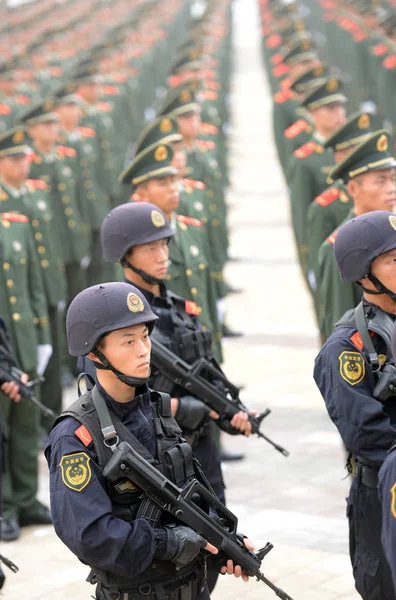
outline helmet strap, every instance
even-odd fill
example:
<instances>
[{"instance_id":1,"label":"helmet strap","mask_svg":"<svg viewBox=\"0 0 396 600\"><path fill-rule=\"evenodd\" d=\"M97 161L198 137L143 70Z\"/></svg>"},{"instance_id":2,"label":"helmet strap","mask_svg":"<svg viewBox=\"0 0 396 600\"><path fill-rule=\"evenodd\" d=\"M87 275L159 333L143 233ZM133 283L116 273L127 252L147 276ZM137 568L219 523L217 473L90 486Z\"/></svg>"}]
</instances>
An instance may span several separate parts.
<instances>
[{"instance_id":1,"label":"helmet strap","mask_svg":"<svg viewBox=\"0 0 396 600\"><path fill-rule=\"evenodd\" d=\"M152 285L158 285L164 282L161 280L150 275L144 271L140 269L135 268L134 266L130 264L126 258L121 259L121 265L125 268L131 270L140 276L147 284Z\"/></svg>"},{"instance_id":2,"label":"helmet strap","mask_svg":"<svg viewBox=\"0 0 396 600\"><path fill-rule=\"evenodd\" d=\"M396 302L396 294L390 290L375 276L370 272L367 277L378 291L368 290L362 286L362 288L366 293L374 295L380 295L385 294L394 302Z\"/></svg>"},{"instance_id":3,"label":"helmet strap","mask_svg":"<svg viewBox=\"0 0 396 600\"><path fill-rule=\"evenodd\" d=\"M121 372L112 366L102 352L96 347L92 351L95 356L100 359L100 363L96 362L95 363L96 368L103 370L108 370L112 371L121 382L131 387L136 388L145 384L148 382L151 373L150 371L147 377L135 377L126 375Z\"/></svg>"}]
</instances>

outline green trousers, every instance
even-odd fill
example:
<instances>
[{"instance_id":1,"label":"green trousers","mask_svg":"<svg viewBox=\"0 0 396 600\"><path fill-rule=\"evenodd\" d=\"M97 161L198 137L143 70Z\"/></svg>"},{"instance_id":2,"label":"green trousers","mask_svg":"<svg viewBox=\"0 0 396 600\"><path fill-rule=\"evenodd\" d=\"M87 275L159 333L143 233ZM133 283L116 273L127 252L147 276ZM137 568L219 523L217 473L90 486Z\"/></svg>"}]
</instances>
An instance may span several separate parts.
<instances>
[{"instance_id":1,"label":"green trousers","mask_svg":"<svg viewBox=\"0 0 396 600\"><path fill-rule=\"evenodd\" d=\"M44 405L49 408L58 416L62 411L62 392L61 381L62 359L62 350L65 338L61 329L64 323L64 317L63 313L59 313L56 307L49 307L49 319L53 349L53 353L50 359L44 374L45 381L41 386L41 400ZM48 434L52 428L53 422L53 418L40 414L41 428Z\"/></svg>"}]
</instances>

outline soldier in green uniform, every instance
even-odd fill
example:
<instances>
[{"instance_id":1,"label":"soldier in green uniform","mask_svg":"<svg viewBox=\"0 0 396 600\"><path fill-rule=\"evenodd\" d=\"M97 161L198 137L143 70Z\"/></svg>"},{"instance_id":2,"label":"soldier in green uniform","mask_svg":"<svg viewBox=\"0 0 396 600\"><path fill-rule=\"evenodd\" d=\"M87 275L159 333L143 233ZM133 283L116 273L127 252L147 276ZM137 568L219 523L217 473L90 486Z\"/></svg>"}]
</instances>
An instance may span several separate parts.
<instances>
[{"instance_id":1,"label":"soldier in green uniform","mask_svg":"<svg viewBox=\"0 0 396 600\"><path fill-rule=\"evenodd\" d=\"M55 104L55 99L45 99L36 104L19 116L20 120L27 126L29 135L32 140L33 153L31 157L31 168L30 175L32 179L41 179L47 183L50 196L51 208L62 261L64 265L67 282L67 297L68 303L84 288L87 268L90 260L89 251L89 225L84 220L80 210L76 175L77 165L77 154L74 149L57 143L59 135L59 116L54 112Z\"/></svg>"},{"instance_id":2,"label":"soldier in green uniform","mask_svg":"<svg viewBox=\"0 0 396 600\"><path fill-rule=\"evenodd\" d=\"M15 351L21 369L31 377L35 377L38 369L43 368L41 350L48 347L51 342L46 301L42 278L28 217L24 214L0 212L0 238L2 262L1 274L2 314L8 330L11 344ZM17 403L3 396L0 403L3 430L7 444L6 463L3 492L4 504L3 519L1 525L1 536L4 541L16 540L20 533L20 526L38 523L47 524L51 523L49 510L37 501L38 475L38 467L37 463L39 431L39 417L37 409L33 404L24 401ZM21 143L12 144L11 149L7 140L0 141L0 159L13 155L24 155L28 149L20 135ZM0 198L8 199L8 194L0 188ZM46 351L46 360L50 357Z\"/></svg>"},{"instance_id":3,"label":"soldier in green uniform","mask_svg":"<svg viewBox=\"0 0 396 600\"><path fill-rule=\"evenodd\" d=\"M22 94L17 92L17 81L15 75L16 64L11 62L0 65L0 133L1 133L12 127L18 114L26 108L26 105L30 104L30 98L24 94Z\"/></svg>"},{"instance_id":4,"label":"soldier in green uniform","mask_svg":"<svg viewBox=\"0 0 396 600\"><path fill-rule=\"evenodd\" d=\"M54 110L60 119L60 130L59 143L75 150L77 155L77 162L75 166L79 207L85 222L89 224L91 237L91 247L90 251L91 261L87 270L87 277L88 285L114 280L114 269L103 261L100 242L100 229L102 221L111 208L110 198L103 183L103 171L99 166L100 155L98 137L95 129L79 126L82 114L80 97L73 93L76 85L68 83L56 89L53 93L56 103Z\"/></svg>"},{"instance_id":5,"label":"soldier in green uniform","mask_svg":"<svg viewBox=\"0 0 396 600\"><path fill-rule=\"evenodd\" d=\"M19 213L28 217L34 240L43 281L48 311L52 343L52 356L49 348L41 350L44 360L47 353L49 359L37 367L38 375L44 374L45 380L41 387L41 401L59 415L62 409L61 368L61 320L66 302L66 280L58 246L58 240L54 229L47 184L41 180L28 180L30 165L26 135L22 127L17 127L0 136L0 145L5 153L0 159L1 206L3 211L9 213ZM52 419L41 414L41 425L48 433L52 426ZM25 144L26 152L19 151Z\"/></svg>"},{"instance_id":6,"label":"soldier in green uniform","mask_svg":"<svg viewBox=\"0 0 396 600\"><path fill-rule=\"evenodd\" d=\"M334 256L333 247L338 231L343 224L354 217L376 210L393 211L396 201L396 185L394 169L396 165L396 159L391 155L390 148L392 141L391 135L383 129L373 133L363 142L343 161L334 167L331 173L332 179L336 180L341 178L347 187L347 191L353 202L353 207L346 218L321 246L319 254L319 288L321 304L320 327L322 339L326 339L332 331L334 326L347 310L354 308L361 300L362 290L355 284L346 283L341 281Z\"/></svg>"},{"instance_id":7,"label":"soldier in green uniform","mask_svg":"<svg viewBox=\"0 0 396 600\"><path fill-rule=\"evenodd\" d=\"M307 230L308 234L308 281L313 295L317 295L319 276L319 251L322 244L325 240L339 225L347 216L351 208L352 201L342 178L334 182L312 202L308 210ZM345 159L372 131L370 114L360 112L352 115L344 125L325 141L324 146L333 150L336 164Z\"/></svg>"},{"instance_id":8,"label":"soldier in green uniform","mask_svg":"<svg viewBox=\"0 0 396 600\"><path fill-rule=\"evenodd\" d=\"M171 146L159 143L152 145L140 152L126 168L120 176L120 181L125 184L133 184L133 200L149 202L161 208L176 231L175 235L169 246L169 254L170 264L168 278L168 287L175 293L198 304L200 311L199 317L203 327L211 331L217 337L214 351L217 360L221 359L221 353L220 338L217 319L215 290L210 276L207 256L205 252L206 236L201 222L175 213L179 208L180 197L176 175L178 171L172 166L173 150Z\"/></svg>"},{"instance_id":9,"label":"soldier in green uniform","mask_svg":"<svg viewBox=\"0 0 396 600\"><path fill-rule=\"evenodd\" d=\"M292 223L300 262L304 277L307 277L307 255L308 251L307 214L309 206L314 199L327 187L326 183L329 172L334 163L334 154L329 150L325 150L323 146L324 141L346 121L345 106L346 98L342 90L342 83L337 78L328 78L323 84L308 94L300 105L308 111L314 125L314 130L311 141L295 151L289 162L287 177L289 183Z\"/></svg>"}]
</instances>

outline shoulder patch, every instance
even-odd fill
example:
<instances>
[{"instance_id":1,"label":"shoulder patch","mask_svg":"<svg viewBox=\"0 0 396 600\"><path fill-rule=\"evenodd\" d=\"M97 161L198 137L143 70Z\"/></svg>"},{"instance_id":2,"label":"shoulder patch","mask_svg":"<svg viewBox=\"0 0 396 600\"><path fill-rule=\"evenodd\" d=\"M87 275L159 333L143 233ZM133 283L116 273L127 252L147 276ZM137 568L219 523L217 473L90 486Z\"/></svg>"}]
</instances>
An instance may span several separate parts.
<instances>
[{"instance_id":1,"label":"shoulder patch","mask_svg":"<svg viewBox=\"0 0 396 600\"><path fill-rule=\"evenodd\" d=\"M350 337L350 341L360 350L363 350L363 347L364 345L359 332L357 332ZM369 330L370 337L374 337L374 332L370 331Z\"/></svg>"},{"instance_id":2,"label":"shoulder patch","mask_svg":"<svg viewBox=\"0 0 396 600\"><path fill-rule=\"evenodd\" d=\"M315 152L317 148L316 149L317 144L314 142L308 142L299 148L293 153L297 158L301 158L301 159L305 158L309 156L314 152Z\"/></svg>"},{"instance_id":3,"label":"shoulder patch","mask_svg":"<svg viewBox=\"0 0 396 600\"><path fill-rule=\"evenodd\" d=\"M93 129L88 127L84 127L80 126L79 129L80 134L85 137L96 137L96 131Z\"/></svg>"},{"instance_id":4,"label":"shoulder patch","mask_svg":"<svg viewBox=\"0 0 396 600\"><path fill-rule=\"evenodd\" d=\"M338 188L334 187L331 187L323 192L321 195L316 198L315 197L315 202L321 206L324 207L329 205L333 202L340 197L341 192Z\"/></svg>"},{"instance_id":5,"label":"shoulder patch","mask_svg":"<svg viewBox=\"0 0 396 600\"><path fill-rule=\"evenodd\" d=\"M339 360L339 370L342 378L348 383L353 386L361 382L365 375L365 362L363 356L358 352L342 351L338 358Z\"/></svg>"},{"instance_id":6,"label":"shoulder patch","mask_svg":"<svg viewBox=\"0 0 396 600\"><path fill-rule=\"evenodd\" d=\"M333 232L327 239L326 237L326 242L327 242L332 245L334 245L336 238L338 234L337 230L336 232Z\"/></svg>"},{"instance_id":7,"label":"shoulder patch","mask_svg":"<svg viewBox=\"0 0 396 600\"><path fill-rule=\"evenodd\" d=\"M89 445L93 440L92 436L84 425L82 425L74 431L74 433L87 448Z\"/></svg>"},{"instance_id":8,"label":"shoulder patch","mask_svg":"<svg viewBox=\"0 0 396 600\"><path fill-rule=\"evenodd\" d=\"M396 55L391 55L384 59L383 64L384 68L391 70L392 69L396 68Z\"/></svg>"},{"instance_id":9,"label":"shoulder patch","mask_svg":"<svg viewBox=\"0 0 396 600\"><path fill-rule=\"evenodd\" d=\"M184 178L186 179L182 179L182 183L187 187L189 187L193 189L204 190L207 188L206 184L201 181L189 179Z\"/></svg>"},{"instance_id":10,"label":"shoulder patch","mask_svg":"<svg viewBox=\"0 0 396 600\"><path fill-rule=\"evenodd\" d=\"M59 145L57 147L57 151L60 155L70 157L76 157L77 153L76 150L70 147Z\"/></svg>"},{"instance_id":11,"label":"shoulder patch","mask_svg":"<svg viewBox=\"0 0 396 600\"><path fill-rule=\"evenodd\" d=\"M12 111L11 107L6 104L2 103L0 103L0 115L7 115L11 113Z\"/></svg>"},{"instance_id":12,"label":"shoulder patch","mask_svg":"<svg viewBox=\"0 0 396 600\"><path fill-rule=\"evenodd\" d=\"M308 131L311 127L308 123L308 122L303 119L299 119L290 126L289 127L285 129L284 133L285 137L289 139L293 139L299 135L301 133L305 131Z\"/></svg>"},{"instance_id":13,"label":"shoulder patch","mask_svg":"<svg viewBox=\"0 0 396 600\"><path fill-rule=\"evenodd\" d=\"M282 40L281 36L276 34L271 34L267 39L265 43L266 47L270 48L271 49L276 48L280 46L282 42Z\"/></svg>"},{"instance_id":14,"label":"shoulder patch","mask_svg":"<svg viewBox=\"0 0 396 600\"><path fill-rule=\"evenodd\" d=\"M46 190L48 187L47 183L45 181L38 179L34 179L36 180L28 179L30 180L26 180L26 185L31 188L35 189Z\"/></svg>"},{"instance_id":15,"label":"shoulder patch","mask_svg":"<svg viewBox=\"0 0 396 600\"><path fill-rule=\"evenodd\" d=\"M0 213L0 216L1 220L8 221L8 222L25 223L29 222L29 218L25 215L16 213Z\"/></svg>"},{"instance_id":16,"label":"shoulder patch","mask_svg":"<svg viewBox=\"0 0 396 600\"><path fill-rule=\"evenodd\" d=\"M203 225L201 221L197 219L190 217L182 215L176 215L176 220L181 223L198 227L203 227Z\"/></svg>"},{"instance_id":17,"label":"shoulder patch","mask_svg":"<svg viewBox=\"0 0 396 600\"><path fill-rule=\"evenodd\" d=\"M372 54L375 56L381 56L385 55L388 51L388 48L386 44L378 44L372 48Z\"/></svg>"},{"instance_id":18,"label":"shoulder patch","mask_svg":"<svg viewBox=\"0 0 396 600\"><path fill-rule=\"evenodd\" d=\"M198 304L192 301L187 301L186 299L185 304L185 310L187 314L198 316L201 312L201 308L198 305Z\"/></svg>"},{"instance_id":19,"label":"shoulder patch","mask_svg":"<svg viewBox=\"0 0 396 600\"><path fill-rule=\"evenodd\" d=\"M63 483L69 488L75 491L80 492L87 486L91 479L92 475L90 465L90 457L85 452L81 452L63 456L60 462L61 474Z\"/></svg>"}]
</instances>

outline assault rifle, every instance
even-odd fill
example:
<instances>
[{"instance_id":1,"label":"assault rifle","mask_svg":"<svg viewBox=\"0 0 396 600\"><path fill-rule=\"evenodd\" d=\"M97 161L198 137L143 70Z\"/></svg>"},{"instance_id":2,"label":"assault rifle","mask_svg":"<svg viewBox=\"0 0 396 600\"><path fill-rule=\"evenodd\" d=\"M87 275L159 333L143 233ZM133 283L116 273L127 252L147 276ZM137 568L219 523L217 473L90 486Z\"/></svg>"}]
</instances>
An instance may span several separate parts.
<instances>
[{"instance_id":1,"label":"assault rifle","mask_svg":"<svg viewBox=\"0 0 396 600\"><path fill-rule=\"evenodd\" d=\"M171 514L178 521L191 528L219 550L216 563L220 566L226 565L227 560L231 559L235 565L240 565L243 571L250 577L255 577L264 583L282 600L293 600L289 595L266 578L260 570L261 564L265 556L272 550L273 546L269 543L256 553L247 550L241 538L237 533L238 518L223 505L213 493L198 481L194 479L183 488L179 488L133 449L127 442L120 442L113 450L113 455L104 469L104 477L110 481L116 482L121 478L128 478L137 486L145 492L146 497L143 501L144 507L143 514L151 515L160 514L165 511ZM200 506L204 505L218 515L216 519L206 513ZM157 516L151 520L158 522Z\"/></svg>"},{"instance_id":2,"label":"assault rifle","mask_svg":"<svg viewBox=\"0 0 396 600\"><path fill-rule=\"evenodd\" d=\"M274 442L260 431L262 420L272 412L268 408L258 416L253 416L239 399L239 389L228 380L220 369L204 358L200 358L190 365L181 359L155 339L151 338L151 362L159 372L159 376L156 380L156 389L167 391L166 390L170 383L182 387L189 393L197 397L211 409L231 421L234 415L241 411L247 413L252 427L252 432L269 443L284 456L289 457L289 452ZM164 383L161 387L161 378L164 378ZM220 385L216 385L210 381L216 381Z\"/></svg>"}]
</instances>

